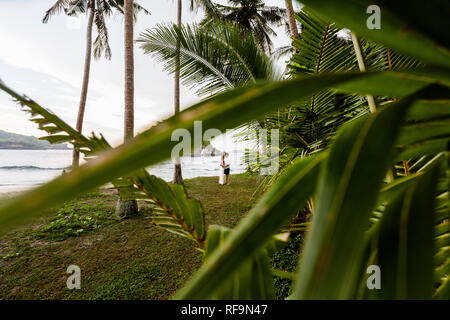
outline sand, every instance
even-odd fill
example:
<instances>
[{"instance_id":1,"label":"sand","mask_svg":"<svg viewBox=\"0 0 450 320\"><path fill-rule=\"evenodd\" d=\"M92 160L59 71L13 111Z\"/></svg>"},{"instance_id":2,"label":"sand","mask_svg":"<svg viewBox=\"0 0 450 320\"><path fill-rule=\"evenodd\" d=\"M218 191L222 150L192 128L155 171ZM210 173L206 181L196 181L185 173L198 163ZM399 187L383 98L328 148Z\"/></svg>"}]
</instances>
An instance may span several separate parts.
<instances>
[{"instance_id":1,"label":"sand","mask_svg":"<svg viewBox=\"0 0 450 320\"><path fill-rule=\"evenodd\" d=\"M11 189L13 190L1 191L0 192L0 200L3 199L10 198L15 196L18 195L24 191L25 190L17 189Z\"/></svg>"}]
</instances>

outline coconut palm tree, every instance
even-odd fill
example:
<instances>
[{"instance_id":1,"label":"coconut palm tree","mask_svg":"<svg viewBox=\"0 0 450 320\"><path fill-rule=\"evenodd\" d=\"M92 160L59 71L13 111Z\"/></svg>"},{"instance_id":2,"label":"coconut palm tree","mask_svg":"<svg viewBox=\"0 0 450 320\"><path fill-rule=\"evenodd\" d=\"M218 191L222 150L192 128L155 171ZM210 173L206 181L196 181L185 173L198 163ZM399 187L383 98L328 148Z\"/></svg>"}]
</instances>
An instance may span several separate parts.
<instances>
[{"instance_id":1,"label":"coconut palm tree","mask_svg":"<svg viewBox=\"0 0 450 320\"><path fill-rule=\"evenodd\" d=\"M176 68L174 78L175 82L174 83L174 112L176 116L180 111L180 74L179 70L180 62L180 54L179 49L180 45L178 41L177 45L176 60ZM174 169L173 184L183 184L181 165L180 158L176 156L174 165ZM178 0L177 7L177 24L178 28L181 28L182 20L182 0ZM194 3L191 0L191 7Z\"/></svg>"},{"instance_id":2,"label":"coconut palm tree","mask_svg":"<svg viewBox=\"0 0 450 320\"><path fill-rule=\"evenodd\" d=\"M292 2L292 0L285 0L286 12L287 15L289 28L291 37L296 38L300 37L299 36L297 25L295 18L295 14Z\"/></svg>"},{"instance_id":3,"label":"coconut palm tree","mask_svg":"<svg viewBox=\"0 0 450 320\"><path fill-rule=\"evenodd\" d=\"M214 3L208 0L208 1L202 3L202 8L204 8L206 16L202 23L203 25L207 25L216 20L223 20L237 23L254 33L260 45L266 52L271 53L272 43L270 36L276 36L275 32L270 26L280 26L285 20L286 10L275 6L266 6L263 0L228 0L229 5L223 5Z\"/></svg>"},{"instance_id":4,"label":"coconut palm tree","mask_svg":"<svg viewBox=\"0 0 450 320\"><path fill-rule=\"evenodd\" d=\"M87 96L89 81L92 50L92 45L94 45L94 58L99 59L103 54L107 60L111 59L111 50L109 44L108 31L105 20L112 15L115 11L123 14L123 0L57 0L52 7L47 10L43 19L43 23L47 23L50 17L63 11L70 16L77 16L84 13L88 13L88 20L86 32L86 46L84 68L80 100L77 117L76 128L79 132L82 132ZM79 151L74 147L72 163L73 168L79 167ZM148 11L138 4L134 4L134 13L142 11L148 15ZM94 22L97 28L97 37L92 44L92 32Z\"/></svg>"},{"instance_id":5,"label":"coconut palm tree","mask_svg":"<svg viewBox=\"0 0 450 320\"><path fill-rule=\"evenodd\" d=\"M124 59L125 71L124 102L124 141L131 140L134 136L134 32L133 9L133 0L124 0ZM136 199L123 199L121 195L119 195L116 210L116 215L120 218L126 218L138 214L138 207Z\"/></svg>"}]
</instances>

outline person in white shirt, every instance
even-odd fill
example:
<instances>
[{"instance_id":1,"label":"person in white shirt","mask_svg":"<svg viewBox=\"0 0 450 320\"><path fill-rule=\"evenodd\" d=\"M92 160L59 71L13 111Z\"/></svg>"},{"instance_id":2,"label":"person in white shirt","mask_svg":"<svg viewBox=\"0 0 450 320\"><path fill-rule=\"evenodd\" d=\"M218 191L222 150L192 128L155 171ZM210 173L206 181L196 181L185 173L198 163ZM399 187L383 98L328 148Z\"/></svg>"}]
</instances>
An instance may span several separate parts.
<instances>
[{"instance_id":1,"label":"person in white shirt","mask_svg":"<svg viewBox=\"0 0 450 320\"><path fill-rule=\"evenodd\" d=\"M229 154L226 152L224 152L221 157L221 164L220 162L221 170L221 174L219 179L219 183L222 184L230 185L230 167ZM225 176L225 180L224 178L223 176Z\"/></svg>"}]
</instances>

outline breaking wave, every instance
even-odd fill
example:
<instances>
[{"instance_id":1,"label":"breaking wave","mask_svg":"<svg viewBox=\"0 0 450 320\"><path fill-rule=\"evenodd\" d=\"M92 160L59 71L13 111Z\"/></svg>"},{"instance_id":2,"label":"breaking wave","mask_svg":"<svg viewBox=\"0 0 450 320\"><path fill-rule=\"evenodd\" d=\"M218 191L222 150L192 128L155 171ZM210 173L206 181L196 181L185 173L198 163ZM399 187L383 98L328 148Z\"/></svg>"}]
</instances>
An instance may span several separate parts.
<instances>
[{"instance_id":1,"label":"breaking wave","mask_svg":"<svg viewBox=\"0 0 450 320\"><path fill-rule=\"evenodd\" d=\"M48 168L33 166L0 166L0 170L59 170L68 169L66 168Z\"/></svg>"}]
</instances>

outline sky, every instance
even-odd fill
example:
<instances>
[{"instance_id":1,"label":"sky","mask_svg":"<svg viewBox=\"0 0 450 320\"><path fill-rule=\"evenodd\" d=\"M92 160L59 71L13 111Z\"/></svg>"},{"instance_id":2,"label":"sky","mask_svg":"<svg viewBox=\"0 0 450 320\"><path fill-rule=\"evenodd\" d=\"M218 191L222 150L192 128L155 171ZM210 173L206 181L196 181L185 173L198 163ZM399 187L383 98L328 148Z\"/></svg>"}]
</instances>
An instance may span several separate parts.
<instances>
[{"instance_id":1,"label":"sky","mask_svg":"<svg viewBox=\"0 0 450 320\"><path fill-rule=\"evenodd\" d=\"M83 73L85 50L85 33L87 17L70 18L63 14L53 16L47 24L42 24L42 18L45 12L57 0L0 0L0 79L13 89L28 96L43 106L51 110L70 124L75 126ZM100 132L113 144L121 143L123 132L123 81L124 75L123 52L123 16L117 15L110 18L107 22L113 59L92 59L91 72L83 133ZM144 54L139 47L135 45L135 127L137 133L147 128L157 121L169 117L173 112L173 75L163 72L163 65L150 56ZM0 91L0 130L39 137L43 136L34 123L28 121L28 116L4 93ZM142 32L161 23L172 23L176 21L176 0L139 0L140 4L150 11L151 15L139 14L135 27L135 39ZM182 86L181 91L181 105L183 109L199 101L193 90ZM202 19L202 12L189 12L188 1L184 1L183 22L188 24ZM282 29L276 29L278 36L273 39L275 47L289 44L290 40ZM267 0L266 4L284 7L284 0ZM97 33L94 26L94 38ZM215 1L221 3L227 1Z\"/></svg>"}]
</instances>

